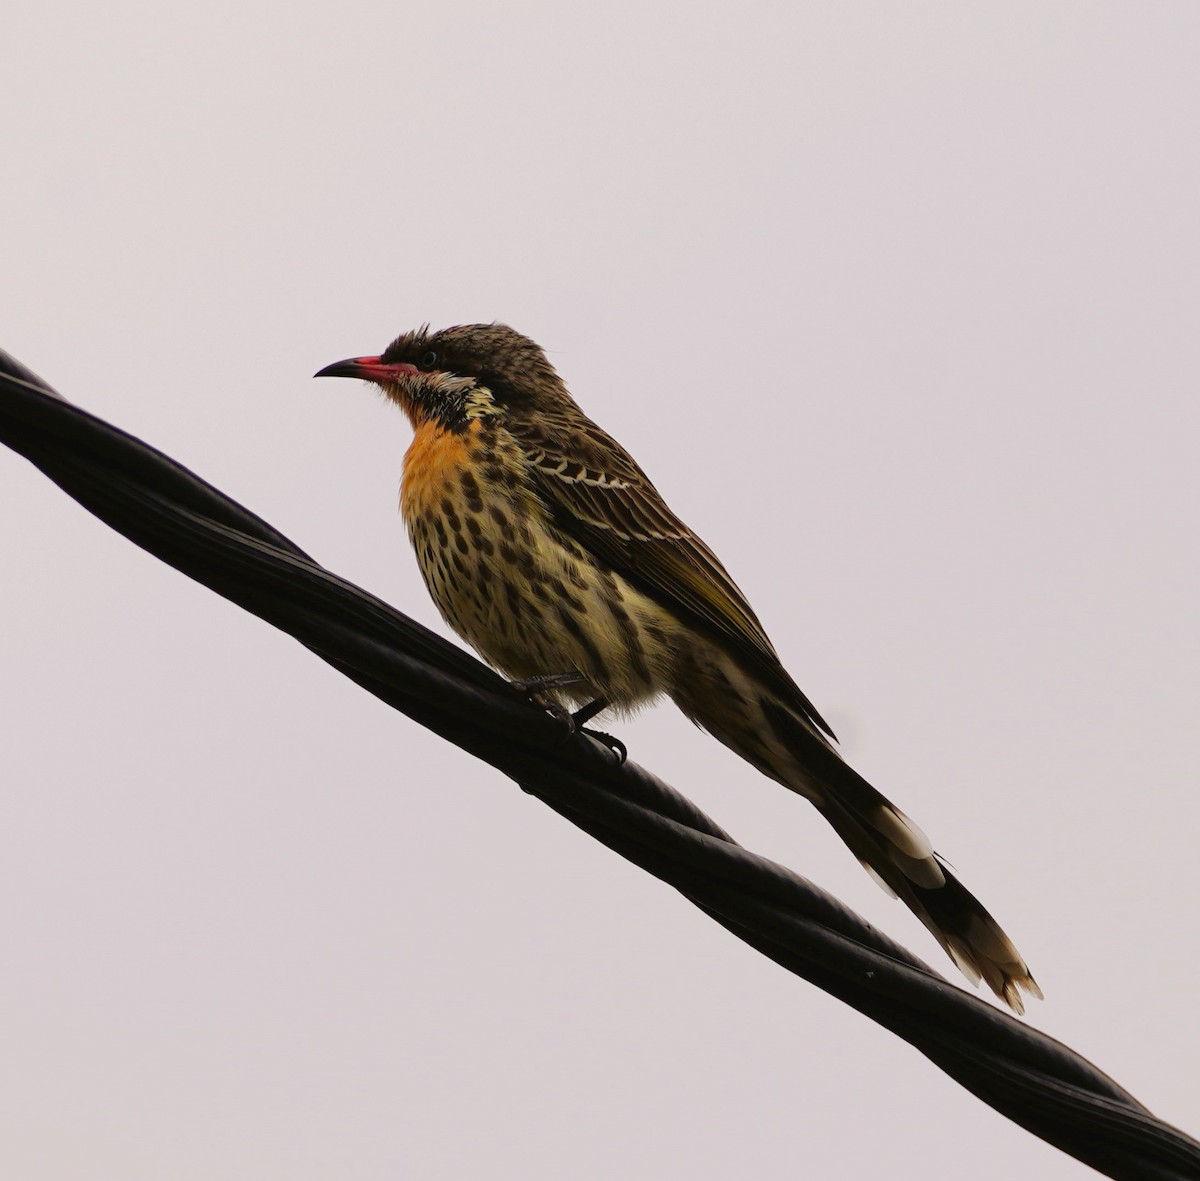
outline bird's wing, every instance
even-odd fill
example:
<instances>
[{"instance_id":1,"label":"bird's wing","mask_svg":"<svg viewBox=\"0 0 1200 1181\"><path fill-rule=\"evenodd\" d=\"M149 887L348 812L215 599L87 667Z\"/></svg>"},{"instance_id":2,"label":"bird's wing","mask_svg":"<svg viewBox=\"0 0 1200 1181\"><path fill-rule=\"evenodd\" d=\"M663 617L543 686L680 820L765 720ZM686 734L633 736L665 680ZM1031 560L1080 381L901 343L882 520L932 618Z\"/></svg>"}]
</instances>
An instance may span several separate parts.
<instances>
[{"instance_id":1,"label":"bird's wing","mask_svg":"<svg viewBox=\"0 0 1200 1181\"><path fill-rule=\"evenodd\" d=\"M716 638L769 686L784 693L822 730L833 737L830 728L787 673L750 604L711 549L674 514L628 452L589 419L564 430L529 427L513 434L523 445L532 482L553 515L557 527L659 604L682 613Z\"/></svg>"}]
</instances>

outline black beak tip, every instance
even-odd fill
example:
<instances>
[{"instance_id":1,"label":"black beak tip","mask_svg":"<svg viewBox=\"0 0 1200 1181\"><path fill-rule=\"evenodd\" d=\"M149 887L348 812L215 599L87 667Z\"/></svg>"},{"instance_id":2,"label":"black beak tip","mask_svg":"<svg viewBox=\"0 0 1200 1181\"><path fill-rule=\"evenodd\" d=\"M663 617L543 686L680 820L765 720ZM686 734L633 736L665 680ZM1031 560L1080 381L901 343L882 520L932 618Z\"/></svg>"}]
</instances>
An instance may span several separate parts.
<instances>
[{"instance_id":1,"label":"black beak tip","mask_svg":"<svg viewBox=\"0 0 1200 1181\"><path fill-rule=\"evenodd\" d=\"M359 376L359 366L355 360L342 360L326 366L315 373L313 378L328 377L348 377Z\"/></svg>"}]
</instances>

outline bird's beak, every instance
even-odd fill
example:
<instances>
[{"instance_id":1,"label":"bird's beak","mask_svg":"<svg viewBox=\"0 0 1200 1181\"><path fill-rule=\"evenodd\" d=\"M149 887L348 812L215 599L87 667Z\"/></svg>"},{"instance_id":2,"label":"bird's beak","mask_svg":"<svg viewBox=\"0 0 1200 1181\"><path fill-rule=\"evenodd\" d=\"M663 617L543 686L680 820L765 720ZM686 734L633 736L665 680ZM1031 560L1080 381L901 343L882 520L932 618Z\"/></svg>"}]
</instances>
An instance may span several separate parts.
<instances>
[{"instance_id":1,"label":"bird's beak","mask_svg":"<svg viewBox=\"0 0 1200 1181\"><path fill-rule=\"evenodd\" d=\"M357 378L382 384L397 381L403 376L418 373L416 366L402 362L388 364L383 362L379 356L365 356L338 361L318 371L313 377L344 377Z\"/></svg>"}]
</instances>

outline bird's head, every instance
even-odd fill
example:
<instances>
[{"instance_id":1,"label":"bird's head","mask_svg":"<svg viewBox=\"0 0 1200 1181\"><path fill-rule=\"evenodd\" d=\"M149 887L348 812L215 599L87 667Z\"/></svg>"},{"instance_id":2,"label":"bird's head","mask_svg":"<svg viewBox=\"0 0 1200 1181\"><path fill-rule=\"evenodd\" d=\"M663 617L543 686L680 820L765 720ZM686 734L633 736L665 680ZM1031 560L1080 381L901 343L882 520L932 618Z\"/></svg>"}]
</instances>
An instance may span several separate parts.
<instances>
[{"instance_id":1,"label":"bird's head","mask_svg":"<svg viewBox=\"0 0 1200 1181\"><path fill-rule=\"evenodd\" d=\"M529 338L502 324L460 325L431 333L426 326L399 336L378 356L364 356L340 361L323 368L315 376L355 377L374 382L405 411L414 427L432 421L451 429L461 429L473 419L489 416L519 415L536 408L546 408L570 400L565 387L540 347Z\"/></svg>"}]
</instances>

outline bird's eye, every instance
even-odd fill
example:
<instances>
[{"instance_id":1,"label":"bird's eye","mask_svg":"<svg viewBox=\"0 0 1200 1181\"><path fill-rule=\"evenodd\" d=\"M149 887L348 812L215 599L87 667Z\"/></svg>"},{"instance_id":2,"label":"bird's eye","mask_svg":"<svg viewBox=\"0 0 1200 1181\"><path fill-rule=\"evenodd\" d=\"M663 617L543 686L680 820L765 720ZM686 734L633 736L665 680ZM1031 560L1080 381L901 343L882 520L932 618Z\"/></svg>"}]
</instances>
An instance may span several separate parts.
<instances>
[{"instance_id":1,"label":"bird's eye","mask_svg":"<svg viewBox=\"0 0 1200 1181\"><path fill-rule=\"evenodd\" d=\"M438 355L436 351L432 350L428 350L418 359L418 368L424 371L430 371L434 369L438 362Z\"/></svg>"}]
</instances>

